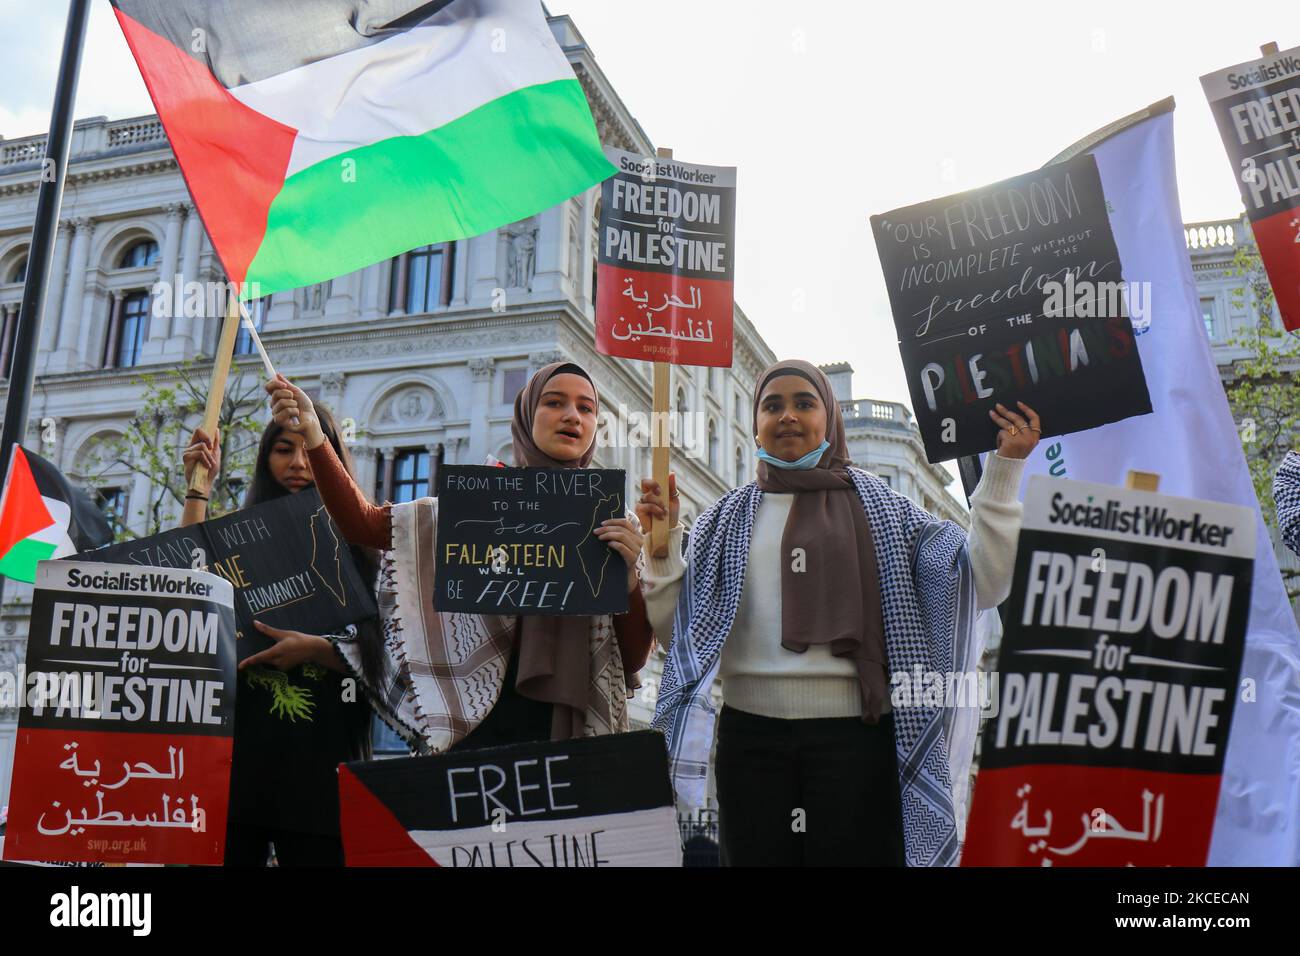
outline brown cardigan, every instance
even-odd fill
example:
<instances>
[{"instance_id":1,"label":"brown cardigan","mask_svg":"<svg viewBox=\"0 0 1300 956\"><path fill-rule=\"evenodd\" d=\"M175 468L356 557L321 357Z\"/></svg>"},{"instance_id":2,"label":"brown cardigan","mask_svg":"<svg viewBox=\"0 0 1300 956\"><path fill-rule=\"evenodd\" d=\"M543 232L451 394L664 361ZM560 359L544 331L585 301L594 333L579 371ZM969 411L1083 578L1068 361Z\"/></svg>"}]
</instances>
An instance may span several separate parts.
<instances>
[{"instance_id":1,"label":"brown cardigan","mask_svg":"<svg viewBox=\"0 0 1300 956\"><path fill-rule=\"evenodd\" d=\"M331 444L327 441L307 452L316 485L329 514L349 542L381 550L391 550L391 504L376 506L367 500L338 458ZM641 590L637 588L630 593L628 614L614 616L613 621L625 671L629 679L643 668L648 661L654 640Z\"/></svg>"}]
</instances>

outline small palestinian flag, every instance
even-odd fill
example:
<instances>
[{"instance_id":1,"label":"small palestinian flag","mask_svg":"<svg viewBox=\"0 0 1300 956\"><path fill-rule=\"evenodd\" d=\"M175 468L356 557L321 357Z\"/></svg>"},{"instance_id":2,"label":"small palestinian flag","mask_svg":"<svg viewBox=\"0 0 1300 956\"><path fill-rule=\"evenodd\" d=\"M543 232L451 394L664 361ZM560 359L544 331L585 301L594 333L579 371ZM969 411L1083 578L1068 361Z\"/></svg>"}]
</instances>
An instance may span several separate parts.
<instances>
[{"instance_id":1,"label":"small palestinian flag","mask_svg":"<svg viewBox=\"0 0 1300 956\"><path fill-rule=\"evenodd\" d=\"M42 457L15 445L0 507L0 576L34 584L38 561L59 558L100 547L112 541L113 533L107 520L85 492L72 486L61 472Z\"/></svg>"},{"instance_id":2,"label":"small palestinian flag","mask_svg":"<svg viewBox=\"0 0 1300 956\"><path fill-rule=\"evenodd\" d=\"M681 867L683 852L663 737L656 731L638 731L552 742L525 743L477 750L455 750L441 755L356 762L339 765L340 823L347 866L577 868L619 866Z\"/></svg>"},{"instance_id":3,"label":"small palestinian flag","mask_svg":"<svg viewBox=\"0 0 1300 956\"><path fill-rule=\"evenodd\" d=\"M232 282L259 284L242 290L245 298L331 279L419 246L478 235L549 208L612 175L580 83L550 31L539 0L222 0L113 0L113 6L214 246Z\"/></svg>"}]
</instances>

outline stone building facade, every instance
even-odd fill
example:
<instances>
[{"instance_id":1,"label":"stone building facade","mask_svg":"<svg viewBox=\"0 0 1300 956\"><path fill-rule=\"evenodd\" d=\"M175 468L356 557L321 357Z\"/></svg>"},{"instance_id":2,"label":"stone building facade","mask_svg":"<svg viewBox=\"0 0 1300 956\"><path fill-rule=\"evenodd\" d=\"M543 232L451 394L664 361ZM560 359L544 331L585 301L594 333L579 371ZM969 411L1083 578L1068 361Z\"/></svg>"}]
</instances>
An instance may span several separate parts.
<instances>
[{"instance_id":1,"label":"stone building facade","mask_svg":"<svg viewBox=\"0 0 1300 956\"><path fill-rule=\"evenodd\" d=\"M652 407L651 365L602 357L593 349L594 292L599 190L595 188L564 203L483 236L420 249L327 282L258 299L251 309L275 366L356 428L351 446L361 486L381 499L405 500L427 493L433 462L480 463L489 455L509 462L512 400L534 370L556 359L573 359L591 370L601 388L602 409L612 416L593 465L626 469L630 485L652 471L647 437L626 427L628 414ZM40 340L27 445L91 488L138 534L150 481L126 471L105 474L91 466L140 406L144 371L166 384L180 362L194 360L205 375L222 324L216 308L185 309L189 284L215 285L226 280L156 116L117 120L98 117L77 121ZM749 409L756 377L776 357L739 306L735 310L735 360L732 369L673 368L671 392L679 448L674 451L686 523L727 490L750 479L755 461ZM847 366L834 367L857 461L880 469L900 490L943 514L961 519L962 509L943 488L947 473L926 464L906 407L851 397ZM44 135L0 141L0 400L4 397L45 145ZM560 15L549 20L588 97L603 143L650 154L655 147L611 85L571 19ZM0 617L0 671L15 672L23 659L31 588L9 580ZM0 709L0 805L6 803L17 712ZM652 714L661 655L656 655L631 714L643 726ZM161 281L181 291L181 309L157 316L152 301ZM261 363L241 336L234 371L261 380Z\"/></svg>"}]
</instances>

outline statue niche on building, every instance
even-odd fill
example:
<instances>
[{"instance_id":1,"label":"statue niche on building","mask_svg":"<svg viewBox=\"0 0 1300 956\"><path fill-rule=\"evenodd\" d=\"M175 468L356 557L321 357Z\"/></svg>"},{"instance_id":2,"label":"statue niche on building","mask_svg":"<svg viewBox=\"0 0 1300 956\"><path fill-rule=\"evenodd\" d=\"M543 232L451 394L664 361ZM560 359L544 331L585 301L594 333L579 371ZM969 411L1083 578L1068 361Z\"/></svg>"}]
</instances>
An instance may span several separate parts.
<instances>
[{"instance_id":1,"label":"statue niche on building","mask_svg":"<svg viewBox=\"0 0 1300 956\"><path fill-rule=\"evenodd\" d=\"M505 260L505 288L521 288L529 292L536 273L536 256L538 237L538 226L535 216L503 227L500 232Z\"/></svg>"}]
</instances>

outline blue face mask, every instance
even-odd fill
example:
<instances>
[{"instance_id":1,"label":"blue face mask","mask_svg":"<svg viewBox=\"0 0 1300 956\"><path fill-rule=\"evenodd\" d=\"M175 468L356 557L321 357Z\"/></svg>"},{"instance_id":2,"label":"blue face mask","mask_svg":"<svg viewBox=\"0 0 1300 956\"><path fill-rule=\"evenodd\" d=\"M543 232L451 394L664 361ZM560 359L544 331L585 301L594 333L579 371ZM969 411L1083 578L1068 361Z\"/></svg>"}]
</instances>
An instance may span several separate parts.
<instances>
[{"instance_id":1,"label":"blue face mask","mask_svg":"<svg viewBox=\"0 0 1300 956\"><path fill-rule=\"evenodd\" d=\"M805 470L815 468L824 453L830 446L828 440L823 440L819 446L794 462L784 460L773 456L760 447L756 454L758 459L771 465L782 469Z\"/></svg>"}]
</instances>

